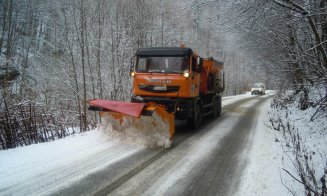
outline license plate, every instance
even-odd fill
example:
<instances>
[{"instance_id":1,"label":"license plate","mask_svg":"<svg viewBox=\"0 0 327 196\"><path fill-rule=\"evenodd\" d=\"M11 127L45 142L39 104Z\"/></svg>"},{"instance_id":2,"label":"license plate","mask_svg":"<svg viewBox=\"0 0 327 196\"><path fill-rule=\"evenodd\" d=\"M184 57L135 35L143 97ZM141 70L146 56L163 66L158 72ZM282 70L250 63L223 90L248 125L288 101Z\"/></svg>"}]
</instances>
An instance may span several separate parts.
<instances>
[{"instance_id":1,"label":"license plate","mask_svg":"<svg viewBox=\"0 0 327 196\"><path fill-rule=\"evenodd\" d=\"M154 85L153 90L164 91L168 90L167 89L167 87L165 86L155 86Z\"/></svg>"}]
</instances>

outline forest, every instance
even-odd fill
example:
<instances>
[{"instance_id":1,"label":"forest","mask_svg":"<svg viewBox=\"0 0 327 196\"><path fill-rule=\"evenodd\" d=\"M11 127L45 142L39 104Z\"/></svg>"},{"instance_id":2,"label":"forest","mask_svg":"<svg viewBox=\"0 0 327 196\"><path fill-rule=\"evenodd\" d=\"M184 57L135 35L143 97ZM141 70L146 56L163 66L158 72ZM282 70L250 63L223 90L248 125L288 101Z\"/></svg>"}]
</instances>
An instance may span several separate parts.
<instances>
[{"instance_id":1,"label":"forest","mask_svg":"<svg viewBox=\"0 0 327 196\"><path fill-rule=\"evenodd\" d=\"M177 46L184 44L196 51L202 56L211 57L224 62L225 67L226 89L223 96L242 94L249 90L253 83L264 82L268 88L277 92L272 105L276 107L285 107L288 102L295 102L300 110L304 111L309 108L316 108L311 120L326 117L327 97L327 9L327 0L190 0L184 1L140 0L136 1L126 0L73 0L69 1L61 0L54 1L46 0L1 0L0 8L0 149L5 149L48 141L94 128L99 119L94 113L87 111L87 101L96 98L111 100L130 100L131 92L131 78L129 74L132 59L137 49L143 47ZM272 125L276 129L287 128L280 119L271 119Z\"/></svg>"},{"instance_id":2,"label":"forest","mask_svg":"<svg viewBox=\"0 0 327 196\"><path fill-rule=\"evenodd\" d=\"M1 108L5 111L2 116L2 121L8 121L7 116L17 116L16 120L30 116L33 120L12 123L15 129L24 129L24 127L35 127L33 134L27 137L32 137L31 142L41 142L70 134L69 128L79 127L82 132L95 125L97 117L87 111L87 100L97 98L112 100L129 100L131 95L131 78L129 74L131 59L135 54L136 50L141 47L177 46L184 44L196 51L202 56L213 57L225 63L226 81L226 88L225 95L234 95L243 93L250 88L251 83L258 81L267 80L265 63L260 61L254 51L242 47L239 29L230 25L234 20L232 11L233 4L216 1L195 1L191 2L159 1L144 0L140 1L62 1L22 1L6 0L1 2L1 35L0 39L1 65ZM37 126L45 132L39 139L39 132ZM2 143L4 148L10 148L10 144ZM48 121L40 124L39 121ZM18 135L12 137L25 137Z\"/></svg>"},{"instance_id":3,"label":"forest","mask_svg":"<svg viewBox=\"0 0 327 196\"><path fill-rule=\"evenodd\" d=\"M295 90L303 93L301 108L306 109L310 103L308 92L309 87L323 89L326 85L326 30L325 1L302 2L296 3L292 1L210 1L152 1L148 0L136 1L89 1L85 0L75 1L25 1L3 0L1 4L0 70L1 90L1 108L9 108L29 101L33 105L41 105L48 111L67 113L68 121L86 131L94 118L87 113L86 101L95 98L102 98L112 100L129 100L131 85L129 74L131 59L139 47L178 46L183 43L197 51L203 56L212 57L225 62L226 86L225 96L243 93L255 82L261 81L266 83L269 89L284 90Z\"/></svg>"}]
</instances>

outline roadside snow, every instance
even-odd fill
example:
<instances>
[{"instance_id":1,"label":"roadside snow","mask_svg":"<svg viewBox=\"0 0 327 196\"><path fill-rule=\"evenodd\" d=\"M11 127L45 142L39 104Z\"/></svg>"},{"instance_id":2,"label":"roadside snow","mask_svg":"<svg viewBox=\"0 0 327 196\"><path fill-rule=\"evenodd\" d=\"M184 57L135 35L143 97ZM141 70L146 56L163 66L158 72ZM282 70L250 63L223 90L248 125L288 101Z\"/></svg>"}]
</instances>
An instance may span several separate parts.
<instances>
[{"instance_id":1,"label":"roadside snow","mask_svg":"<svg viewBox=\"0 0 327 196\"><path fill-rule=\"evenodd\" d=\"M315 116L314 120L311 119L319 107L310 107L305 110L299 109L299 103L300 95L292 96L293 101L286 103L281 107L276 104L273 110L272 108L270 115L273 120L275 129L281 129L279 131L275 131L281 144L284 154L283 170L282 180L285 185L293 195L304 195L309 190L304 190L304 185L297 181L305 182L311 191L312 195L316 190L317 194L322 193L323 186L322 182L322 178L324 175L326 180L327 166L327 118L324 114ZM315 100L315 94L310 98ZM296 182L293 177L297 179ZM278 125L282 125L279 128ZM293 176L292 178L289 174Z\"/></svg>"},{"instance_id":2,"label":"roadside snow","mask_svg":"<svg viewBox=\"0 0 327 196\"><path fill-rule=\"evenodd\" d=\"M287 119L292 123L295 128L299 133L303 143L307 152L311 157L313 164L316 168L315 172L317 177L322 177L324 173L324 170L327 166L327 117L321 116L317 118L313 121L311 121L311 116L316 112L317 108L313 108L311 107L304 111L298 110L295 105L291 108L289 108L289 114Z\"/></svg>"},{"instance_id":3,"label":"roadside snow","mask_svg":"<svg viewBox=\"0 0 327 196\"><path fill-rule=\"evenodd\" d=\"M136 152L141 149L125 145L122 145L116 142L107 140L98 130L93 130L88 132L76 135L69 136L65 138L51 142L31 145L14 149L0 151L0 195L39 195L51 193L50 188L54 189L65 186L78 180L90 173L99 170Z\"/></svg>"},{"instance_id":4,"label":"roadside snow","mask_svg":"<svg viewBox=\"0 0 327 196\"><path fill-rule=\"evenodd\" d=\"M270 130L266 125L268 118L268 112L270 109L270 102L266 102L257 121L257 127L256 125L255 135L253 139L253 145L250 151L248 165L241 180L240 188L236 195L242 195L247 196L258 195L272 196L277 195L281 196L285 195L289 195L287 189L282 185L280 176L283 163L282 162L283 152L281 146L281 144L275 141L276 137L274 131Z\"/></svg>"},{"instance_id":5,"label":"roadside snow","mask_svg":"<svg viewBox=\"0 0 327 196\"><path fill-rule=\"evenodd\" d=\"M63 160L59 164L84 157L103 149L108 146L103 144L105 141L100 137L98 132L94 131L90 131L85 133L69 136L65 138L50 142L46 143L34 144L29 146L6 150L0 152L0 163L1 167L0 174L8 174L6 181L8 181L8 177L13 177L10 175L14 169L17 173L23 171L27 168L30 168L40 164L44 164L49 165L57 160ZM0 178L0 183L4 180L4 178ZM114 145L114 143L110 143L110 145ZM68 157L67 155L74 155Z\"/></svg>"},{"instance_id":6,"label":"roadside snow","mask_svg":"<svg viewBox=\"0 0 327 196\"><path fill-rule=\"evenodd\" d=\"M296 103L288 104L286 108L271 109L269 103L266 103L265 108L257 122L257 127L252 148L250 152L248 166L243 176L239 191L236 195L277 195L281 196L286 195L305 195L304 186L293 178L301 179L296 168L297 162L295 161L294 148L291 136L284 137L282 129L278 131L272 129L269 120L270 117L280 119L284 126L289 122L289 126L293 134L300 137L299 141L301 147L301 151L298 158L309 157L309 166L313 169L318 186L322 186L320 180L324 173L327 163L327 137L326 130L327 124L326 117L320 117L311 122L311 116L316 112L316 108L309 108L303 112L298 107ZM288 171L292 176L287 173ZM276 128L278 123L276 122Z\"/></svg>"}]
</instances>

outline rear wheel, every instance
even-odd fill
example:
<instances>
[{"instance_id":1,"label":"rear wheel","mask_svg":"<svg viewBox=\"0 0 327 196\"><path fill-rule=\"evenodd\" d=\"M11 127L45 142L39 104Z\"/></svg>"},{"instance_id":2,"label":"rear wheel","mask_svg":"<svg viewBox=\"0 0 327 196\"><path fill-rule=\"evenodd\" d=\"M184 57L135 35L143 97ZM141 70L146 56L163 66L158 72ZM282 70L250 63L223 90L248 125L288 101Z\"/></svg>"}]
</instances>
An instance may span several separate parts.
<instances>
[{"instance_id":1,"label":"rear wheel","mask_svg":"<svg viewBox=\"0 0 327 196\"><path fill-rule=\"evenodd\" d=\"M212 118L216 118L218 115L218 102L217 98L214 98L213 102L212 113Z\"/></svg>"},{"instance_id":2,"label":"rear wheel","mask_svg":"<svg viewBox=\"0 0 327 196\"><path fill-rule=\"evenodd\" d=\"M220 96L217 98L217 116L220 116L221 114L222 104L222 100Z\"/></svg>"}]
</instances>

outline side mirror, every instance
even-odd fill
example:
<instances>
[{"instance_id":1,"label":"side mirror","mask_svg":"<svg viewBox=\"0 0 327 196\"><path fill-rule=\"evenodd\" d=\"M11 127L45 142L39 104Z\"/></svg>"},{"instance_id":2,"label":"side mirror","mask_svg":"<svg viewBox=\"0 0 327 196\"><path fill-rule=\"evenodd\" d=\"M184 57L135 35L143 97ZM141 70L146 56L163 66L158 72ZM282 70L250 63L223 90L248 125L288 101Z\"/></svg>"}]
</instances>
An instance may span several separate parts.
<instances>
[{"instance_id":1,"label":"side mirror","mask_svg":"<svg viewBox=\"0 0 327 196\"><path fill-rule=\"evenodd\" d=\"M203 68L203 58L200 57L199 60L199 72L202 72Z\"/></svg>"},{"instance_id":2,"label":"side mirror","mask_svg":"<svg viewBox=\"0 0 327 196\"><path fill-rule=\"evenodd\" d=\"M201 58L198 58L197 66L196 67L196 71L200 73L202 72L203 66L203 58L199 57Z\"/></svg>"},{"instance_id":3,"label":"side mirror","mask_svg":"<svg viewBox=\"0 0 327 196\"><path fill-rule=\"evenodd\" d=\"M194 72L201 73L201 72L203 68L203 58L197 57L199 58L194 58L193 56L192 61L192 69Z\"/></svg>"}]
</instances>

